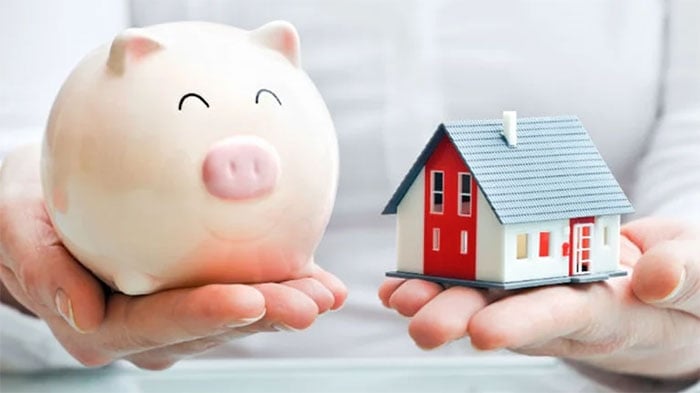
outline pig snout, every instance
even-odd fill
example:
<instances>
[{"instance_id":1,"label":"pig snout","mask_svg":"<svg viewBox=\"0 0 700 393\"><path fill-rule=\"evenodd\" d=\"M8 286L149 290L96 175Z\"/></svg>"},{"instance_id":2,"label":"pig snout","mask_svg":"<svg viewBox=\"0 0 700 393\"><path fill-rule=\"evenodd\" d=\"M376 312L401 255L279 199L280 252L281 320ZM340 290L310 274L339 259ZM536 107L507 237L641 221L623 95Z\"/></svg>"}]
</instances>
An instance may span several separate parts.
<instances>
[{"instance_id":1,"label":"pig snout","mask_svg":"<svg viewBox=\"0 0 700 393\"><path fill-rule=\"evenodd\" d=\"M279 158L274 147L264 140L257 137L240 136L229 138L214 144L207 153L204 161L202 173L203 181L209 193L215 197L227 200L242 200L256 198L270 194L276 186L279 170Z\"/></svg>"}]
</instances>

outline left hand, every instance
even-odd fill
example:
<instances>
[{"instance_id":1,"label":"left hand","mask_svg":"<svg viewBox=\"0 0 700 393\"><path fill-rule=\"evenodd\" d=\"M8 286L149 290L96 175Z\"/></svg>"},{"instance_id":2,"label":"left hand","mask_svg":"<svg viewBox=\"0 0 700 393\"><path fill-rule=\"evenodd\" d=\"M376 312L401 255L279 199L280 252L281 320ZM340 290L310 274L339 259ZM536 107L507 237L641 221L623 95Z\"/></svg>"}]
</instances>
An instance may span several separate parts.
<instances>
[{"instance_id":1,"label":"left hand","mask_svg":"<svg viewBox=\"0 0 700 393\"><path fill-rule=\"evenodd\" d=\"M0 301L44 320L64 348L82 364L93 367L108 364L118 359L124 359L144 369L160 369L168 367L180 360L233 340L259 332L306 329L320 314L341 307L348 293L344 284L335 276L316 265L312 266L310 276L278 283L240 284L214 284L188 288L172 289L141 296L130 296L103 290L100 282L69 253L55 231L44 205L39 174L39 146L29 146L10 153L0 172Z\"/></svg>"},{"instance_id":2,"label":"left hand","mask_svg":"<svg viewBox=\"0 0 700 393\"><path fill-rule=\"evenodd\" d=\"M440 285L420 280L386 279L378 291L384 305L410 318L409 333L419 347L426 349L436 348L450 341L469 336L474 347L485 350L506 348L523 354L554 356L571 359L615 372L667 378L700 378L700 228L692 228L679 223L655 218L648 218L629 223L622 228L621 247L621 264L631 269L631 276L612 279L603 283L551 286L511 292L481 290L463 287L444 289Z\"/></svg>"}]
</instances>

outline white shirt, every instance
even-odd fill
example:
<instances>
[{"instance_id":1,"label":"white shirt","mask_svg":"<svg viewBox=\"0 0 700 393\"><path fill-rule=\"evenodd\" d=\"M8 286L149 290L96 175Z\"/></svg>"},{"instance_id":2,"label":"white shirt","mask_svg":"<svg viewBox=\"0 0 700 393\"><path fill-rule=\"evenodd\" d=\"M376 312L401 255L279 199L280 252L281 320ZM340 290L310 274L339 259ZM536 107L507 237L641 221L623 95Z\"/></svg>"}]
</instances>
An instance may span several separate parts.
<instances>
[{"instance_id":1,"label":"white shirt","mask_svg":"<svg viewBox=\"0 0 700 393\"><path fill-rule=\"evenodd\" d=\"M461 341L429 354L416 348L406 333L406 320L383 308L375 295L384 273L395 265L394 217L380 217L380 211L436 126L446 120L499 117L503 109L517 109L519 116L578 114L640 215L663 214L700 222L700 72L700 2L692 0L586 0L555 1L505 0L497 2L444 0L435 1L405 0L277 1L273 0L216 2L132 0L131 24L144 25L179 19L205 19L252 29L274 18L293 21L301 35L303 64L329 105L339 135L341 166L339 193L332 222L317 255L317 261L347 283L351 293L344 309L321 317L308 331L290 333L260 334L212 351L208 356L429 356L464 355L468 346ZM105 11L105 3L80 0L70 3L82 11L57 13L60 6L16 1L0 22L0 46L5 54L22 46L4 31L26 35L34 50L20 50L17 56L0 56L0 152L24 140L37 140L50 106L50 99L73 64L91 47L117 33L123 12ZM2 313L2 335L11 330L14 317ZM3 356L2 362L14 361Z\"/></svg>"}]
</instances>

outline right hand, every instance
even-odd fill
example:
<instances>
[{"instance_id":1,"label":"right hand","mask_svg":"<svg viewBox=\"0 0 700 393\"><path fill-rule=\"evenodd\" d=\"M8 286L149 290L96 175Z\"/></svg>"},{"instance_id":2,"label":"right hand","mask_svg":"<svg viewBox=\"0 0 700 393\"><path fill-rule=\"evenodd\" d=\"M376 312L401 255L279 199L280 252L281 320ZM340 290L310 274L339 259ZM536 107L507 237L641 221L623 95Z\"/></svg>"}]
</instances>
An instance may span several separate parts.
<instances>
[{"instance_id":1,"label":"right hand","mask_svg":"<svg viewBox=\"0 0 700 393\"><path fill-rule=\"evenodd\" d=\"M259 332L308 328L317 316L329 310L341 308L348 291L339 279L315 265L311 277L278 283L210 285L195 288L175 289L144 296L129 296L104 290L102 283L71 256L58 237L46 212L41 191L39 171L39 147L34 146L11 152L0 169L0 274L3 303L17 303L47 323L56 337L71 355L86 366L101 366L123 358L142 368L163 369L186 357L199 353L233 339Z\"/></svg>"}]
</instances>

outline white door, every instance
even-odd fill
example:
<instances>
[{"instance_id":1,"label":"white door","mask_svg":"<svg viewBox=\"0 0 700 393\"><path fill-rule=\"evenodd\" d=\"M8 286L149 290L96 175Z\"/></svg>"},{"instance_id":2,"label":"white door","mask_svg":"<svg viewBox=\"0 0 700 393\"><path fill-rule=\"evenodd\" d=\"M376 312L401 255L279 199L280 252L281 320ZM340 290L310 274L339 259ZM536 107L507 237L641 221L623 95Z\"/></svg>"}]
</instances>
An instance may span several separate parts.
<instances>
[{"instance_id":1,"label":"white door","mask_svg":"<svg viewBox=\"0 0 700 393\"><path fill-rule=\"evenodd\" d=\"M574 270L573 274L584 274L590 272L591 255L593 224L575 224L573 228L573 247L572 251Z\"/></svg>"}]
</instances>

